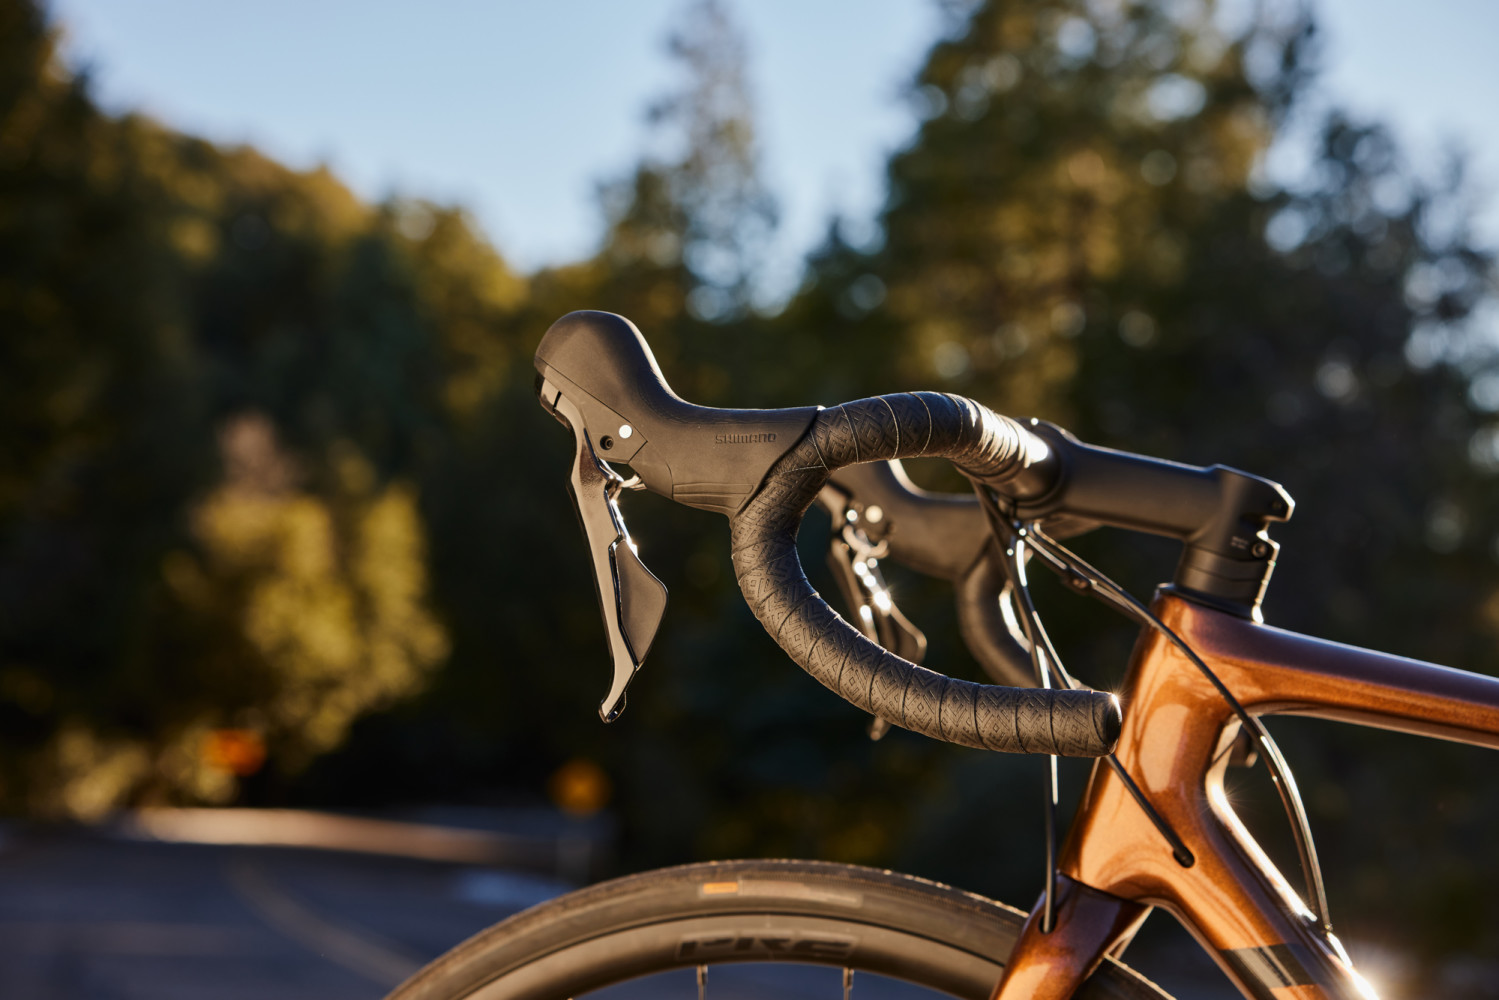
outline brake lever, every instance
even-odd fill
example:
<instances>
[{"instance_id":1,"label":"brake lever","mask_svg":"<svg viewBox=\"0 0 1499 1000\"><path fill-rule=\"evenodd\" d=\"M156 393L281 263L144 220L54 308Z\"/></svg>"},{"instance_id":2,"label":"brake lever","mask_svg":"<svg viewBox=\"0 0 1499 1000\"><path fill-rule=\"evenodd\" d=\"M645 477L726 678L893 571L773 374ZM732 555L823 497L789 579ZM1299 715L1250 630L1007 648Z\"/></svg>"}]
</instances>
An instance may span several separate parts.
<instances>
[{"instance_id":1,"label":"brake lever","mask_svg":"<svg viewBox=\"0 0 1499 1000\"><path fill-rule=\"evenodd\" d=\"M685 505L733 516L755 495L770 468L804 435L816 417L818 407L771 410L714 409L689 403L671 391L640 331L624 316L581 310L562 317L549 328L536 350L537 389L542 406L575 434L575 451L570 487L590 551L595 585L609 640L614 676L599 713L607 723L623 709L625 690L644 659L657 632L666 603L665 587L641 564L615 500L622 488L638 486ZM637 477L626 484L602 458L631 467Z\"/></svg>"},{"instance_id":2,"label":"brake lever","mask_svg":"<svg viewBox=\"0 0 1499 1000\"><path fill-rule=\"evenodd\" d=\"M626 689L643 662L655 638L667 604L667 589L641 561L616 500L623 489L639 488L638 479L625 480L595 454L580 407L549 382L541 378L537 391L544 408L572 431L575 438L575 454L568 487L589 548L594 582L607 634L613 669L611 684L598 712L605 723L617 720L625 705Z\"/></svg>"},{"instance_id":3,"label":"brake lever","mask_svg":"<svg viewBox=\"0 0 1499 1000\"><path fill-rule=\"evenodd\" d=\"M889 552L886 541L872 542L866 533L860 512L848 502L848 495L831 483L823 488L818 500L833 516L834 531L830 540L827 561L847 605L852 610L856 626L865 636L913 663L922 664L927 650L926 636L895 606L878 561ZM871 740L880 740L888 731L891 723L877 716L871 719L868 734Z\"/></svg>"}]
</instances>

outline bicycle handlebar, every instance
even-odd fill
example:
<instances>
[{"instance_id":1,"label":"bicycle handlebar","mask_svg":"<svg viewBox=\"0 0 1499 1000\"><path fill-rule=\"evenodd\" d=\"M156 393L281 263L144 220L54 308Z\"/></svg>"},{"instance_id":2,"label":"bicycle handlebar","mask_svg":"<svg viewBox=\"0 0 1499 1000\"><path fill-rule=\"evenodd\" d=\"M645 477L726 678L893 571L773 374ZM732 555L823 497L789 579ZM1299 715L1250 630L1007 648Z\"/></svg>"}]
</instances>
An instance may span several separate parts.
<instances>
[{"instance_id":1,"label":"bicycle handlebar","mask_svg":"<svg viewBox=\"0 0 1499 1000\"><path fill-rule=\"evenodd\" d=\"M830 609L807 581L795 548L795 534L805 512L833 471L847 464L921 455L946 457L969 475L1014 496L1040 500L1057 485L1060 468L1051 449L1022 425L964 398L929 392L877 397L829 409L725 410L694 406L671 392L640 332L625 318L595 311L565 315L549 330L536 351L542 404L575 432L580 463L603 458L630 464L645 488L692 506L721 511L730 517L732 558L742 593L764 627L797 664L854 705L897 725L951 742L995 750L1077 756L1100 756L1112 750L1122 721L1117 700L1109 693L998 687L952 679L899 658L865 637ZM630 627L627 577L635 571L613 557L627 537L613 508L613 538L576 486L573 493L595 552L596 577L615 656L617 695L644 657L628 640L632 634L654 635L655 624ZM603 714L613 716L622 702L612 690ZM613 602L606 597L604 571L612 566ZM613 507L607 485L597 496Z\"/></svg>"},{"instance_id":2,"label":"bicycle handlebar","mask_svg":"<svg viewBox=\"0 0 1499 1000\"><path fill-rule=\"evenodd\" d=\"M892 723L954 743L1001 751L1096 757L1110 752L1118 736L1120 717L1117 699L1101 692L1000 687L957 680L909 663L865 637L841 619L816 593L804 575L794 541L802 517L834 470L853 463L927 455L947 458L967 474L1002 490L1026 490L1038 497L1056 481L1051 451L1017 422L963 398L934 393L911 393L856 401L819 412L805 436L770 468L761 487L731 520L732 556L738 581L751 610L793 660L845 700Z\"/></svg>"},{"instance_id":3,"label":"bicycle handlebar","mask_svg":"<svg viewBox=\"0 0 1499 1000\"><path fill-rule=\"evenodd\" d=\"M835 472L818 501L840 522L853 519L870 542L884 547L889 558L923 574L952 582L958 623L964 643L988 676L1001 685L1028 687L1038 684L1029 653L1018 640L1000 607L1009 578L1003 567L1003 556L977 498L972 493L960 494L926 491L911 481L899 460L847 466ZM1060 541L1097 528L1098 524L1064 514L1047 518L1043 526L1051 537Z\"/></svg>"},{"instance_id":4,"label":"bicycle handlebar","mask_svg":"<svg viewBox=\"0 0 1499 1000\"><path fill-rule=\"evenodd\" d=\"M1119 709L1112 696L1090 691L1043 691L970 684L919 667L880 648L837 616L807 583L793 544L801 518L833 471L851 464L914 456L942 456L1009 499L1014 519L1027 522L1061 515L1175 537L1185 544L1174 585L1185 596L1255 618L1279 548L1266 534L1269 522L1288 518L1292 500L1278 484L1222 466L1196 467L1086 445L1060 429L1034 420L1022 424L963 397L925 392L876 397L828 409L732 410L696 406L673 394L639 331L626 318L603 312L574 312L553 323L536 351L542 405L575 433L573 493L593 553L595 577L614 656L615 681L600 713L614 717L664 614L665 588L640 564L614 501L620 489L633 485L730 518L734 565L743 594L766 629L801 666L851 702L895 724L954 742L1009 751L1094 756L1108 752L1119 729ZM608 463L627 463L638 477L626 484Z\"/></svg>"},{"instance_id":5,"label":"bicycle handlebar","mask_svg":"<svg viewBox=\"0 0 1499 1000\"><path fill-rule=\"evenodd\" d=\"M915 485L899 460L846 466L832 474L831 483L861 509L880 508L878 523L861 517L861 525L872 541L886 541L892 558L924 575L956 581L969 572L992 536L986 516L973 493L932 492ZM1064 514L1046 518L1045 529L1055 540L1073 537L1098 527L1095 522Z\"/></svg>"}]
</instances>

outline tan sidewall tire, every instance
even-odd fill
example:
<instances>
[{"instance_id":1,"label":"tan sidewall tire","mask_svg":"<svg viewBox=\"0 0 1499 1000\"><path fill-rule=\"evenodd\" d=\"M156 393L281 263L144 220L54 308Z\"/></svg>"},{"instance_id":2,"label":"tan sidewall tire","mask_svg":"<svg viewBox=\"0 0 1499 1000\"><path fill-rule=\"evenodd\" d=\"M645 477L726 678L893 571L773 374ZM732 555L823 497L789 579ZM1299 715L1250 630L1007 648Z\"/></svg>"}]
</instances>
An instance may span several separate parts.
<instances>
[{"instance_id":1,"label":"tan sidewall tire","mask_svg":"<svg viewBox=\"0 0 1499 1000\"><path fill-rule=\"evenodd\" d=\"M559 1000L641 975L722 961L793 960L894 976L959 997L987 1000L1024 921L1023 912L969 893L913 877L852 866L809 861L735 861L684 866L635 875L583 889L522 912L486 930L428 965L390 995L390 1000ZM1110 959L1077 992L1078 1000L1171 1000L1137 973Z\"/></svg>"}]
</instances>

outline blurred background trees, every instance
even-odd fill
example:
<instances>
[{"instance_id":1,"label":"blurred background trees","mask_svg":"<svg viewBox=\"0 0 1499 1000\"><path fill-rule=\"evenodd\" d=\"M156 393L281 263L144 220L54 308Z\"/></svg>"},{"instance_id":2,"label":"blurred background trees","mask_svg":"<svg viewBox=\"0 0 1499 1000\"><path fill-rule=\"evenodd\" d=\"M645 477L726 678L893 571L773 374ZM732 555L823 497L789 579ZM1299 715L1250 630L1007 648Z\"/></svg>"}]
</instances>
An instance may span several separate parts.
<instances>
[{"instance_id":1,"label":"blurred background trees","mask_svg":"<svg viewBox=\"0 0 1499 1000\"><path fill-rule=\"evenodd\" d=\"M1301 13L1283 21L1268 13L1227 33L1211 7L1042 3L981 5L962 34L934 48L912 94L928 117L912 146L892 159L882 248L862 251L833 240L810 270L815 283L789 310L806 329L843 329L838 348L875 366L869 389L893 389L914 379L951 387L1002 408L1052 418L1090 441L1202 464L1221 462L1274 476L1298 499L1298 516L1275 533L1285 547L1266 605L1267 620L1285 627L1494 672L1495 523L1492 402L1483 393L1495 335L1471 316L1494 291L1492 256L1475 247L1464 227L1467 193L1456 173L1433 183L1415 176L1383 129L1333 115L1323 124L1313 182L1295 193L1273 189L1255 167L1307 81L1312 26ZM1288 723L1279 728L1309 794L1338 898L1355 913L1419 898L1437 930L1491 951L1499 942L1474 938L1496 915L1469 887L1499 879L1499 868L1475 846L1481 828L1499 819L1477 752L1403 746L1384 737ZM1121 661L1129 638L1063 600L1046 607L1081 670ZM1143 589L1170 572L1171 552L1144 539L1080 539L1089 557ZM995 797L1032 795L1013 768L993 765ZM979 832L979 810L948 794L946 821ZM950 878L937 831L922 861ZM1389 837L1368 836L1372 817L1400 817ZM868 328L881 331L877 350L859 346ZM1415 788L1441 805L1434 812L1417 805ZM1451 835L1453 816L1467 816L1466 835Z\"/></svg>"},{"instance_id":2,"label":"blurred background trees","mask_svg":"<svg viewBox=\"0 0 1499 1000\"><path fill-rule=\"evenodd\" d=\"M353 718L411 692L446 654L445 635L426 603L425 532L412 479L444 418L440 405L447 337L463 333L423 306L408 252L384 214L360 205L327 174L295 175L249 150L221 150L137 118L106 118L89 102L86 80L66 78L54 61L51 34L32 5L9 3L0 16L7 79L0 105L4 150L0 178L0 299L6 408L0 569L5 800L15 809L92 818L126 801L233 799L238 780L202 751L214 729L248 732L293 770L342 741Z\"/></svg>"},{"instance_id":3,"label":"blurred background trees","mask_svg":"<svg viewBox=\"0 0 1499 1000\"><path fill-rule=\"evenodd\" d=\"M750 619L729 576L723 521L643 495L627 501L631 527L674 602L628 713L606 731L594 717L607 662L580 541L563 490L568 442L533 402L530 353L549 322L574 307L617 310L638 322L679 393L710 405L795 405L929 385L1063 423L1086 439L1201 464L1222 462L1281 479L1299 502L1266 609L1272 623L1493 673L1499 620L1494 475L1499 469L1499 375L1494 367L1494 262L1463 227L1469 191L1460 174L1420 178L1378 124L1328 117L1311 182L1291 192L1264 179L1262 158L1311 78L1315 33L1306 12L1258 5L1232 19L1212 5L1011 0L961 6L907 92L922 125L892 161L878 239L855 245L835 220L790 303L769 309L755 291L775 204L759 175L746 49L722 3L691 6L670 46L681 82L652 109L650 154L599 191L604 237L588 260L518 275L458 209L412 200L362 205L326 172L295 173L247 149L221 149L138 118L105 116L55 61L50 27L30 0L0 3L0 799L11 812L91 818L121 805L179 801L352 806L538 798L566 760L597 760L614 783L629 866L711 854L806 854L907 867L1021 900L1037 887L1036 768L900 734L870 745L857 712L806 683ZM1466 841L1499 815L1473 753L1286 727L1353 932L1378 937L1380 904L1417 899L1438 942L1495 933L1499 860ZM1046 604L1076 669L1103 682L1128 650L1129 634L1060 599ZM1170 547L1100 534L1079 544L1139 590L1170 572ZM904 579L901 600L934 639L933 664L968 671L940 588Z\"/></svg>"}]
</instances>

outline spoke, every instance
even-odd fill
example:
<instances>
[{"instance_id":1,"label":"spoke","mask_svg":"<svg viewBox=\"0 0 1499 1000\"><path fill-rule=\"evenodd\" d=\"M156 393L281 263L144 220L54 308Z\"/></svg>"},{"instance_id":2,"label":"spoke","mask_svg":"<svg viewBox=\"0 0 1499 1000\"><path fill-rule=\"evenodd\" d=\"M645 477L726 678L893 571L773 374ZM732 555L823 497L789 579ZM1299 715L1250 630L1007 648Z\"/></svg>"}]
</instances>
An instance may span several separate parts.
<instances>
[{"instance_id":1,"label":"spoke","mask_svg":"<svg viewBox=\"0 0 1499 1000\"><path fill-rule=\"evenodd\" d=\"M705 1000L708 975L708 966L700 963L697 967L697 976L698 1000Z\"/></svg>"},{"instance_id":2,"label":"spoke","mask_svg":"<svg viewBox=\"0 0 1499 1000\"><path fill-rule=\"evenodd\" d=\"M848 966L843 969L843 1000L850 1000L851 996L854 976L854 970Z\"/></svg>"}]
</instances>

